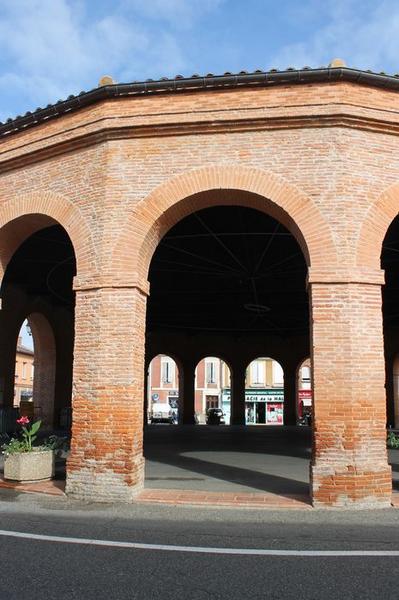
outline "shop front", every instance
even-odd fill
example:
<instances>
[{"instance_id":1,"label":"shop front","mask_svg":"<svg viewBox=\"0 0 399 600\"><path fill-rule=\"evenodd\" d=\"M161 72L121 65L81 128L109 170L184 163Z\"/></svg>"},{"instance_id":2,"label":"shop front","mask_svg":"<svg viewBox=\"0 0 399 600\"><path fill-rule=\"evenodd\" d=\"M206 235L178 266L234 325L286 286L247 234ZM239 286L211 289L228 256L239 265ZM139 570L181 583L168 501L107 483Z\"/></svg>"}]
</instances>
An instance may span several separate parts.
<instances>
[{"instance_id":1,"label":"shop front","mask_svg":"<svg viewBox=\"0 0 399 600\"><path fill-rule=\"evenodd\" d=\"M246 424L251 425L261 424L274 425L283 425L284 401L284 392L282 388L268 388L266 389L247 389L245 393L245 408ZM230 421L230 388L224 388L222 395L223 412L226 414L226 423Z\"/></svg>"},{"instance_id":2,"label":"shop front","mask_svg":"<svg viewBox=\"0 0 399 600\"><path fill-rule=\"evenodd\" d=\"M298 391L298 417L301 418L307 414L311 414L312 400L312 390L308 389L303 389Z\"/></svg>"}]
</instances>

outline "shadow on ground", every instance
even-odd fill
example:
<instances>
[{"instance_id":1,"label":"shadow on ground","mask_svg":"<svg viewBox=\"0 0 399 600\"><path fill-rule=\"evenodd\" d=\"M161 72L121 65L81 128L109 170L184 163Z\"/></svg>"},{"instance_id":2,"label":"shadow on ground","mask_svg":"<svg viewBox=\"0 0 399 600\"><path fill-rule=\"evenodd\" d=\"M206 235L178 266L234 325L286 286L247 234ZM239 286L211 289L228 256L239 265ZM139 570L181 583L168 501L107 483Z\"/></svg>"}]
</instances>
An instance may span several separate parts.
<instances>
[{"instance_id":1,"label":"shadow on ground","mask_svg":"<svg viewBox=\"0 0 399 600\"><path fill-rule=\"evenodd\" d=\"M225 492L268 492L278 494L309 494L309 469L311 434L309 428L266 427L158 426L154 425L145 428L144 445L144 453L146 460L146 487L216 491Z\"/></svg>"}]
</instances>

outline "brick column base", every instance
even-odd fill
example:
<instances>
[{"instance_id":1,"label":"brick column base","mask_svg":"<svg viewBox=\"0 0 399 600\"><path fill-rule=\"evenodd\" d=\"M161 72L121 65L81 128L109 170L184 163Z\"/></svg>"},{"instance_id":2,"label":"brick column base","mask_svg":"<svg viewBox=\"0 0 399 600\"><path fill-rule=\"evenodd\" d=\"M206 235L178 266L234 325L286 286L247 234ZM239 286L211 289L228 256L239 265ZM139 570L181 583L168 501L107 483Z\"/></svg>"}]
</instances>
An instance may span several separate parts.
<instances>
[{"instance_id":1,"label":"brick column base","mask_svg":"<svg viewBox=\"0 0 399 600\"><path fill-rule=\"evenodd\" d=\"M133 439L134 434L128 427L118 426L114 416L118 415L117 420L132 422L136 418L142 429L142 420L137 419L137 415L121 406L115 406L113 401L118 394L126 395L126 388L113 388L109 390L101 390L101 399L97 399L93 408L93 401L73 400L73 424L72 428L73 436L71 454L67 462L67 472L66 493L77 499L95 502L116 502L127 503L133 501L135 497L144 487L144 461L141 448L136 448ZM82 415L88 415L92 425L87 427L87 422L79 420ZM109 414L112 403L113 419ZM93 424L93 410L96 414Z\"/></svg>"},{"instance_id":2,"label":"brick column base","mask_svg":"<svg viewBox=\"0 0 399 600\"><path fill-rule=\"evenodd\" d=\"M323 465L311 466L311 484L313 492L313 507L318 508L324 508L328 506L362 509L386 508L391 506L392 478L391 466L382 465L374 470L362 470L350 464L342 465L341 469L334 465ZM346 463L354 463L353 457L347 457Z\"/></svg>"}]
</instances>

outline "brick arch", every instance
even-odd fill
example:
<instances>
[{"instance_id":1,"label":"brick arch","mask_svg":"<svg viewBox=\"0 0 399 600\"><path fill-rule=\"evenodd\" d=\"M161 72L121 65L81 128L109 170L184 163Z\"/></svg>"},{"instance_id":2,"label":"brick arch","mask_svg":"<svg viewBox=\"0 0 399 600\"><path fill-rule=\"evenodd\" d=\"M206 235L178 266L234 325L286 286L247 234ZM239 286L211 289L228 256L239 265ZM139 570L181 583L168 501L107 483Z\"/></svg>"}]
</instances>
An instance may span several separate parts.
<instances>
[{"instance_id":1,"label":"brick arch","mask_svg":"<svg viewBox=\"0 0 399 600\"><path fill-rule=\"evenodd\" d=\"M44 426L51 429L54 425L55 394L56 374L56 344L53 328L44 313L33 312L26 316L32 333L34 348L34 368L33 391L33 399L35 406L35 410L40 408L40 417Z\"/></svg>"},{"instance_id":2,"label":"brick arch","mask_svg":"<svg viewBox=\"0 0 399 600\"><path fill-rule=\"evenodd\" d=\"M74 249L77 265L77 271L80 277L89 273L96 256L94 243L91 232L78 207L61 195L46 191L47 192L34 192L18 196L8 200L0 205L0 276L2 277L10 260L17 249L29 236L43 228L53 225L61 225L69 235Z\"/></svg>"},{"instance_id":3,"label":"brick arch","mask_svg":"<svg viewBox=\"0 0 399 600\"><path fill-rule=\"evenodd\" d=\"M367 267L380 270L382 246L387 231L392 222L399 212L399 183L397 183L387 189L373 202L368 211L360 229L356 252L356 265L362 267Z\"/></svg>"},{"instance_id":4,"label":"brick arch","mask_svg":"<svg viewBox=\"0 0 399 600\"><path fill-rule=\"evenodd\" d=\"M308 354L299 360L300 361L296 363L296 370L297 374L299 374L299 370L304 362L308 360L311 364L311 357L309 353Z\"/></svg>"},{"instance_id":5,"label":"brick arch","mask_svg":"<svg viewBox=\"0 0 399 600\"><path fill-rule=\"evenodd\" d=\"M146 360L146 369L149 368L152 361L159 356L166 356L172 359L175 363L179 371L183 368L183 360L176 354L174 350L173 349L170 353L168 349L164 350L166 351L162 351L154 350L151 352Z\"/></svg>"},{"instance_id":6,"label":"brick arch","mask_svg":"<svg viewBox=\"0 0 399 600\"><path fill-rule=\"evenodd\" d=\"M284 364L281 359L280 357L275 357L278 356L271 353L267 354L263 354L256 353L256 354L252 355L254 354L249 355L250 357L246 357L246 363L245 368L248 369L251 363L259 359L266 358L270 359L278 363L284 372L286 371Z\"/></svg>"},{"instance_id":7,"label":"brick arch","mask_svg":"<svg viewBox=\"0 0 399 600\"><path fill-rule=\"evenodd\" d=\"M203 353L199 353L197 357L195 358L196 362L195 368L197 368L199 364L201 361L211 357L217 358L219 360L225 363L229 369L230 373L232 372L232 363L231 359L224 355L223 352L216 352L213 354Z\"/></svg>"},{"instance_id":8,"label":"brick arch","mask_svg":"<svg viewBox=\"0 0 399 600\"><path fill-rule=\"evenodd\" d=\"M297 239L308 265L316 266L328 263L334 266L337 262L336 250L329 227L312 200L295 187L273 174L260 169L238 166L213 166L188 172L177 176L158 187L137 205L114 251L112 264L117 264L126 275L136 271L140 278L146 279L151 259L158 244L167 231L184 217L200 209L218 205L242 205L262 211L275 218L290 230ZM132 247L132 253L125 252L128 247Z\"/></svg>"}]
</instances>

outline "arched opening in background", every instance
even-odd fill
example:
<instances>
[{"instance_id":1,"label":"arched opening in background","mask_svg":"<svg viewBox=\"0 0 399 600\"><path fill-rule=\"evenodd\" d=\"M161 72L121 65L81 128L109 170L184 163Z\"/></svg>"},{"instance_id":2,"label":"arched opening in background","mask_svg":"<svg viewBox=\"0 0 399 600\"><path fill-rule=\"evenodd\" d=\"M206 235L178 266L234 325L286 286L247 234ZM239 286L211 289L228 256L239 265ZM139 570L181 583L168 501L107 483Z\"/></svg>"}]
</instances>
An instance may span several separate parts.
<instances>
[{"instance_id":1,"label":"arched opening in background","mask_svg":"<svg viewBox=\"0 0 399 600\"><path fill-rule=\"evenodd\" d=\"M56 369L56 349L54 333L50 324L46 318L40 313L31 313L28 318L28 322L32 333L34 349L34 360L33 395L32 399L35 417L41 419L43 427L52 429L57 426L55 422L55 391Z\"/></svg>"},{"instance_id":2,"label":"arched opening in background","mask_svg":"<svg viewBox=\"0 0 399 600\"><path fill-rule=\"evenodd\" d=\"M196 422L199 424L207 423L209 418L210 414L218 412L221 418L221 424L230 425L230 369L227 363L220 358L215 356L207 356L199 361L196 367L195 378L195 408Z\"/></svg>"},{"instance_id":3,"label":"arched opening in background","mask_svg":"<svg viewBox=\"0 0 399 600\"><path fill-rule=\"evenodd\" d=\"M179 369L176 361L171 357L163 354L159 354L152 359L149 365L148 371L147 388L147 409L146 422L151 424L164 423L177 424L179 415Z\"/></svg>"},{"instance_id":4,"label":"arched opening in background","mask_svg":"<svg viewBox=\"0 0 399 600\"><path fill-rule=\"evenodd\" d=\"M44 428L49 429L54 428L56 360L56 351L54 333L47 319L41 313L31 313L24 322L19 333L16 351L14 407L18 407L21 415L27 416L31 419L40 419Z\"/></svg>"},{"instance_id":5,"label":"arched opening in background","mask_svg":"<svg viewBox=\"0 0 399 600\"><path fill-rule=\"evenodd\" d=\"M269 357L256 357L248 366L246 373L245 406L245 421L247 425L284 425L284 374L282 366L275 360Z\"/></svg>"},{"instance_id":6,"label":"arched opening in background","mask_svg":"<svg viewBox=\"0 0 399 600\"><path fill-rule=\"evenodd\" d=\"M312 420L312 394L311 371L311 365L310 358L306 358L298 367L297 376L297 420L299 425L310 425Z\"/></svg>"},{"instance_id":7,"label":"arched opening in background","mask_svg":"<svg viewBox=\"0 0 399 600\"><path fill-rule=\"evenodd\" d=\"M18 409L28 402L26 410L29 410L29 406L33 400L34 363L34 342L28 320L25 320L20 329L17 340L15 368L15 381L13 407Z\"/></svg>"},{"instance_id":8,"label":"arched opening in background","mask_svg":"<svg viewBox=\"0 0 399 600\"><path fill-rule=\"evenodd\" d=\"M1 326L2 330L2 361L0 366L2 371L2 390L3 410L15 406L18 402L14 397L14 369L19 355L17 351L22 323L27 322L31 335L34 367L28 367L27 360L22 360L21 368L30 371L29 380L34 416L42 419L44 426L48 429L70 426L72 379L74 296L72 280L76 272L76 264L74 250L70 239L64 228L42 215L27 215L7 224L2 230L4 247L7 255L7 241L13 249L3 277L1 292L2 302ZM15 249L14 241L24 231L26 236ZM12 236L14 225L16 234ZM42 227L37 230L39 221Z\"/></svg>"}]
</instances>

